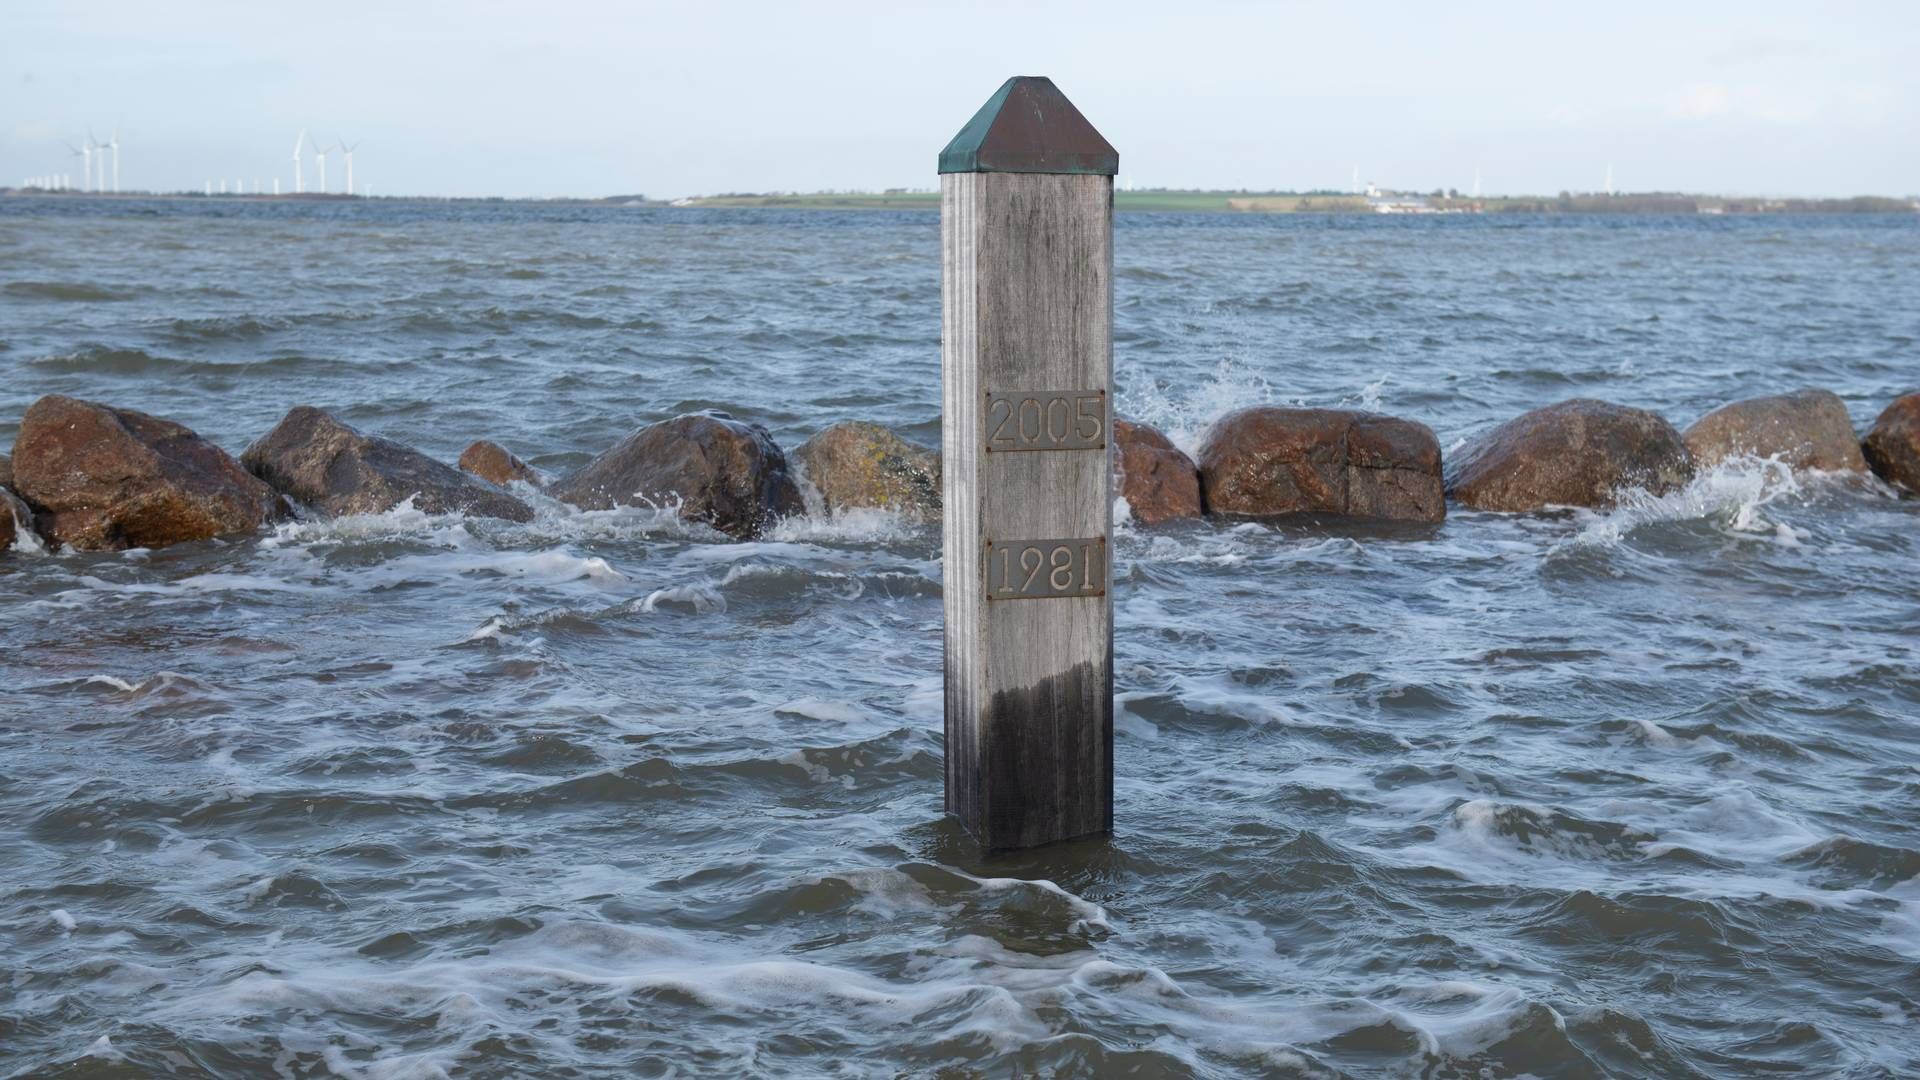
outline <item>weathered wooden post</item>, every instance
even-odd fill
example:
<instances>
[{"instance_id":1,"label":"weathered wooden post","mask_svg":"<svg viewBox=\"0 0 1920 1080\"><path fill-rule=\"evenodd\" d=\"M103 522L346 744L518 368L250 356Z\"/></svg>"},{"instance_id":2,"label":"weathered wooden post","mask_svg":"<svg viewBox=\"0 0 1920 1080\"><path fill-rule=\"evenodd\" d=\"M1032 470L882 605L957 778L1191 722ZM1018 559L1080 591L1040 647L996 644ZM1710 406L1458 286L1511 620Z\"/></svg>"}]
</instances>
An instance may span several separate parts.
<instances>
[{"instance_id":1,"label":"weathered wooden post","mask_svg":"<svg viewBox=\"0 0 1920 1080\"><path fill-rule=\"evenodd\" d=\"M1015 77L1004 84L940 154L943 264L943 382L946 806L987 851L1004 851L1112 831L1111 468L1112 186L1118 154L1046 77Z\"/></svg>"}]
</instances>

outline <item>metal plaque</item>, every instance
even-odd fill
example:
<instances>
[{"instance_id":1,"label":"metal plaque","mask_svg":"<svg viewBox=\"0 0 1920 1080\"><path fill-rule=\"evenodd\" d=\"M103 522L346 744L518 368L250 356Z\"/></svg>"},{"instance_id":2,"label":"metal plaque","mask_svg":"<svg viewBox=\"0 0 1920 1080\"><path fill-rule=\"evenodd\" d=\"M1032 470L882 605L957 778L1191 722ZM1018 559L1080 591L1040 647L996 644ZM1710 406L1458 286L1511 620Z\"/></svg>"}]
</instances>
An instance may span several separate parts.
<instances>
[{"instance_id":1,"label":"metal plaque","mask_svg":"<svg viewBox=\"0 0 1920 1080\"><path fill-rule=\"evenodd\" d=\"M1042 598L1093 597L1104 595L1106 580L1106 541L1102 537L1082 539L1050 539L985 542L984 563L987 600Z\"/></svg>"},{"instance_id":2,"label":"metal plaque","mask_svg":"<svg viewBox=\"0 0 1920 1080\"><path fill-rule=\"evenodd\" d=\"M986 452L1104 449L1108 425L1106 393L1102 389L987 393L984 415Z\"/></svg>"}]
</instances>

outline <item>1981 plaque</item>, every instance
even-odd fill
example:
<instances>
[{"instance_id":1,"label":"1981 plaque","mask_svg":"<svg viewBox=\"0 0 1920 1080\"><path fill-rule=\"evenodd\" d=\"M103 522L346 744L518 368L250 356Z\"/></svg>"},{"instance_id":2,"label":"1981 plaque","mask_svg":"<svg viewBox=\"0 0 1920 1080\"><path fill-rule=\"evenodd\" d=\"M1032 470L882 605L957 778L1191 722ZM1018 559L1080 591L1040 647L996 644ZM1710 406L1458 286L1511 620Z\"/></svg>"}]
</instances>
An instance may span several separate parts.
<instances>
[{"instance_id":1,"label":"1981 plaque","mask_svg":"<svg viewBox=\"0 0 1920 1080\"><path fill-rule=\"evenodd\" d=\"M1105 538L1050 539L986 542L984 554L987 599L994 600L1099 596L1105 592Z\"/></svg>"}]
</instances>

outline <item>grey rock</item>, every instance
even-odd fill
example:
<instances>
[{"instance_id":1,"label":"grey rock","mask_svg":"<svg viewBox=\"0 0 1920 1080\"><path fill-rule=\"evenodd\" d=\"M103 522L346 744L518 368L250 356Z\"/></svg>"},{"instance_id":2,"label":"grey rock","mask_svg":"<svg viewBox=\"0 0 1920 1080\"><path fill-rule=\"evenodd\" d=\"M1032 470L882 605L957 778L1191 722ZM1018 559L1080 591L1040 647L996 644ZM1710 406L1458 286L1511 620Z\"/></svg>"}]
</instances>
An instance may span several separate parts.
<instances>
[{"instance_id":1,"label":"grey rock","mask_svg":"<svg viewBox=\"0 0 1920 1080\"><path fill-rule=\"evenodd\" d=\"M416 509L432 514L457 513L523 522L533 519L531 507L513 496L407 446L382 437L365 435L317 408L302 406L293 409L275 428L246 448L240 459L250 471L281 492L329 516L382 513L411 498Z\"/></svg>"},{"instance_id":2,"label":"grey rock","mask_svg":"<svg viewBox=\"0 0 1920 1080\"><path fill-rule=\"evenodd\" d=\"M609 509L617 505L658 506L677 504L682 519L705 523L738 539L754 538L779 518L802 512L804 504L783 452L762 426L736 420L725 412L712 411L682 415L638 430L548 490L553 497L583 509Z\"/></svg>"}]
</instances>

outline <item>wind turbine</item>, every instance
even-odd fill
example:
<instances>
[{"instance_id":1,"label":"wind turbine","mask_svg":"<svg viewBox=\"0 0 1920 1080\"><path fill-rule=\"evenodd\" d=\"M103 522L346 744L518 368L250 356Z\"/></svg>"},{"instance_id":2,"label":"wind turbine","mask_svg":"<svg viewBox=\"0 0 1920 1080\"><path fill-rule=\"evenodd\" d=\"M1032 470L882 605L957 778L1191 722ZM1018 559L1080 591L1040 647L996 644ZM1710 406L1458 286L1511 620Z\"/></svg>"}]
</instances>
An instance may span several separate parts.
<instances>
[{"instance_id":1,"label":"wind turbine","mask_svg":"<svg viewBox=\"0 0 1920 1080\"><path fill-rule=\"evenodd\" d=\"M71 144L67 144L71 152L71 156L77 156L83 158L83 190L91 174L91 148L90 143L81 147L76 147Z\"/></svg>"},{"instance_id":2,"label":"wind turbine","mask_svg":"<svg viewBox=\"0 0 1920 1080\"><path fill-rule=\"evenodd\" d=\"M1609 161L1606 168L1605 185L1605 192L1610 198L1614 193L1613 164Z\"/></svg>"},{"instance_id":3,"label":"wind turbine","mask_svg":"<svg viewBox=\"0 0 1920 1080\"><path fill-rule=\"evenodd\" d=\"M327 193L326 170L327 158L331 150L316 143L315 151L318 169L318 192L323 195Z\"/></svg>"},{"instance_id":4,"label":"wind turbine","mask_svg":"<svg viewBox=\"0 0 1920 1080\"><path fill-rule=\"evenodd\" d=\"M348 196L352 196L354 191L353 176L353 153L358 144L347 144L342 140L339 147L343 154L345 162L345 192Z\"/></svg>"},{"instance_id":5,"label":"wind turbine","mask_svg":"<svg viewBox=\"0 0 1920 1080\"><path fill-rule=\"evenodd\" d=\"M112 193L117 195L120 190L118 129L117 123L105 148L112 152Z\"/></svg>"},{"instance_id":6,"label":"wind turbine","mask_svg":"<svg viewBox=\"0 0 1920 1080\"><path fill-rule=\"evenodd\" d=\"M300 132L292 152L292 157L295 168L295 194L303 193L303 162L301 151L304 144L306 133L304 129Z\"/></svg>"}]
</instances>

